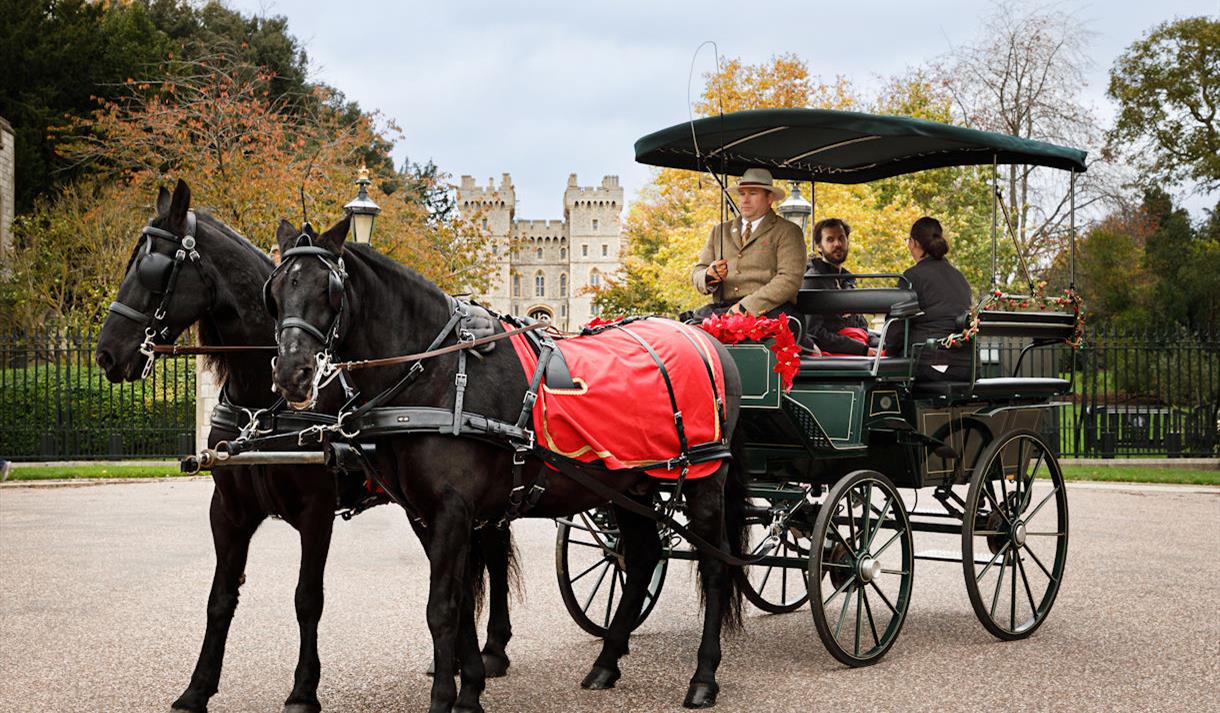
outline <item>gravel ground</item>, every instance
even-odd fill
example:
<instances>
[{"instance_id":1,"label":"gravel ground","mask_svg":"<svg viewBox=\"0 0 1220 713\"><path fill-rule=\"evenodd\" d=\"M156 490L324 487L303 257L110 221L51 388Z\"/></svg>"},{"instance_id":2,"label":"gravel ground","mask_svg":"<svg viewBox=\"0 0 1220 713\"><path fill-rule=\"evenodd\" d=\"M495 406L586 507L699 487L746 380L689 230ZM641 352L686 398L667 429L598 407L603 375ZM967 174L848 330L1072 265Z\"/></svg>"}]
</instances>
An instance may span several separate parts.
<instances>
[{"instance_id":1,"label":"gravel ground","mask_svg":"<svg viewBox=\"0 0 1220 713\"><path fill-rule=\"evenodd\" d=\"M1220 709L1220 489L1072 486L1070 492L1072 522L1067 577L1048 622L1029 640L1006 643L995 640L974 620L957 565L918 561L911 610L901 637L882 663L865 669L846 669L824 652L807 610L783 616L765 616L751 610L745 632L727 639L720 674L720 711L944 711L949 710L1196 711ZM164 711L186 685L201 639L213 558L206 516L210 483L190 480L62 488L0 488L0 711ZM691 564L674 562L659 605L634 637L618 688L586 693L577 685L600 647L568 619L554 581L554 524L532 520L516 526L527 593L515 603L510 676L490 681L483 702L488 711L678 711L693 666L699 626ZM427 584L425 559L401 512L385 506L335 526L320 639L323 674L319 695L327 711L419 711L427 709L431 648L423 614ZM292 602L299 548L292 528L274 521L262 527L254 541L219 694L212 700L211 711L278 711L290 688L298 640ZM952 539L924 534L916 549L954 548Z\"/></svg>"}]
</instances>

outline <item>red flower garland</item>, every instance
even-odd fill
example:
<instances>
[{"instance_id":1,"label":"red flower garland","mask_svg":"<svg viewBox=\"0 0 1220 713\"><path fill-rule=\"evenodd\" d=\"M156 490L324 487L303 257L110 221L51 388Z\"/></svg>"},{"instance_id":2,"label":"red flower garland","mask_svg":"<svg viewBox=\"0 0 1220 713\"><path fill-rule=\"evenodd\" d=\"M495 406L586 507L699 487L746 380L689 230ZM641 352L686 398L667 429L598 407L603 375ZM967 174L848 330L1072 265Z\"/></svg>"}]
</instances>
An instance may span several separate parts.
<instances>
[{"instance_id":1,"label":"red flower garland","mask_svg":"<svg viewBox=\"0 0 1220 713\"><path fill-rule=\"evenodd\" d=\"M776 356L777 363L773 371L779 374L785 391L790 390L800 366L800 349L786 319L775 319L757 316L746 313L732 313L706 318L700 323L701 328L723 344L736 344L744 341L761 342L767 339L774 339L770 347Z\"/></svg>"}]
</instances>

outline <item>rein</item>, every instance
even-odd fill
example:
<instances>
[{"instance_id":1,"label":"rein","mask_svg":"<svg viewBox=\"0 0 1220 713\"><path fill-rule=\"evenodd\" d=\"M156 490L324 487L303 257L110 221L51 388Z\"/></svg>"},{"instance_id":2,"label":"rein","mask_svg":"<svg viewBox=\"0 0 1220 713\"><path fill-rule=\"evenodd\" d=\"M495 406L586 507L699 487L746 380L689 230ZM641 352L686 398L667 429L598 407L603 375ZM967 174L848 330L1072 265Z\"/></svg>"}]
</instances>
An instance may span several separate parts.
<instances>
[{"instance_id":1,"label":"rein","mask_svg":"<svg viewBox=\"0 0 1220 713\"><path fill-rule=\"evenodd\" d=\"M330 363L330 368L334 370L352 370L375 367L387 366L418 361L479 346L546 327L540 322L521 327L469 341L461 341L455 344L444 347L417 353L381 358Z\"/></svg>"},{"instance_id":2,"label":"rein","mask_svg":"<svg viewBox=\"0 0 1220 713\"><path fill-rule=\"evenodd\" d=\"M165 354L173 356L180 355L198 355L218 353L228 353L258 351L276 351L278 347L274 345L242 345L220 346L196 346L172 344L170 345L154 345L151 350L156 354Z\"/></svg>"}]
</instances>

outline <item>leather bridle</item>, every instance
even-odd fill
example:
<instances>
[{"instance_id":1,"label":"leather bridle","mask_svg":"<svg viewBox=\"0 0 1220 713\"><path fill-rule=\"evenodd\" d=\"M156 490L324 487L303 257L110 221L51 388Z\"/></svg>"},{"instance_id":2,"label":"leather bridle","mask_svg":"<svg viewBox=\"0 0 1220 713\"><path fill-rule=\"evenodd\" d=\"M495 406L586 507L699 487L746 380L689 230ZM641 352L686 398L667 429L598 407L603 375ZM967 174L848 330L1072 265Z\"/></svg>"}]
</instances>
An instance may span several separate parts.
<instances>
[{"instance_id":1,"label":"leather bridle","mask_svg":"<svg viewBox=\"0 0 1220 713\"><path fill-rule=\"evenodd\" d=\"M189 262L198 272L202 280L213 294L209 302L209 311L215 296L215 287L203 267L195 236L197 223L194 211L187 211L186 230L181 236L169 231L149 225L142 229L142 239L145 243L144 254L136 265L137 277L143 287L155 295L159 294L161 298L153 312L149 314L116 300L109 305L108 311L133 321L144 327L144 338L139 347L139 352L146 358L141 378L147 378L151 372L156 358L155 346L158 339L165 340L169 337L170 325L165 321L183 265ZM155 251L153 242L157 237L178 245L172 257Z\"/></svg>"}]
</instances>

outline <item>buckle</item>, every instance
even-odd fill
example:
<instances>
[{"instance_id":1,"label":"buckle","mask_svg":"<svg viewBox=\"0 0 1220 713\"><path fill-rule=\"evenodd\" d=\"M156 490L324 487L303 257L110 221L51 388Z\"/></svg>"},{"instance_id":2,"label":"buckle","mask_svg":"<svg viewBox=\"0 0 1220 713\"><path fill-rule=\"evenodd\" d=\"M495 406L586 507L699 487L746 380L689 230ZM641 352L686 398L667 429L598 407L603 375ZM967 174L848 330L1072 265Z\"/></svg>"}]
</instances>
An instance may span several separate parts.
<instances>
[{"instance_id":1,"label":"buckle","mask_svg":"<svg viewBox=\"0 0 1220 713\"><path fill-rule=\"evenodd\" d=\"M455 382L456 386L460 389L464 389L466 387L468 380L468 375L463 372L458 372L455 377Z\"/></svg>"}]
</instances>

